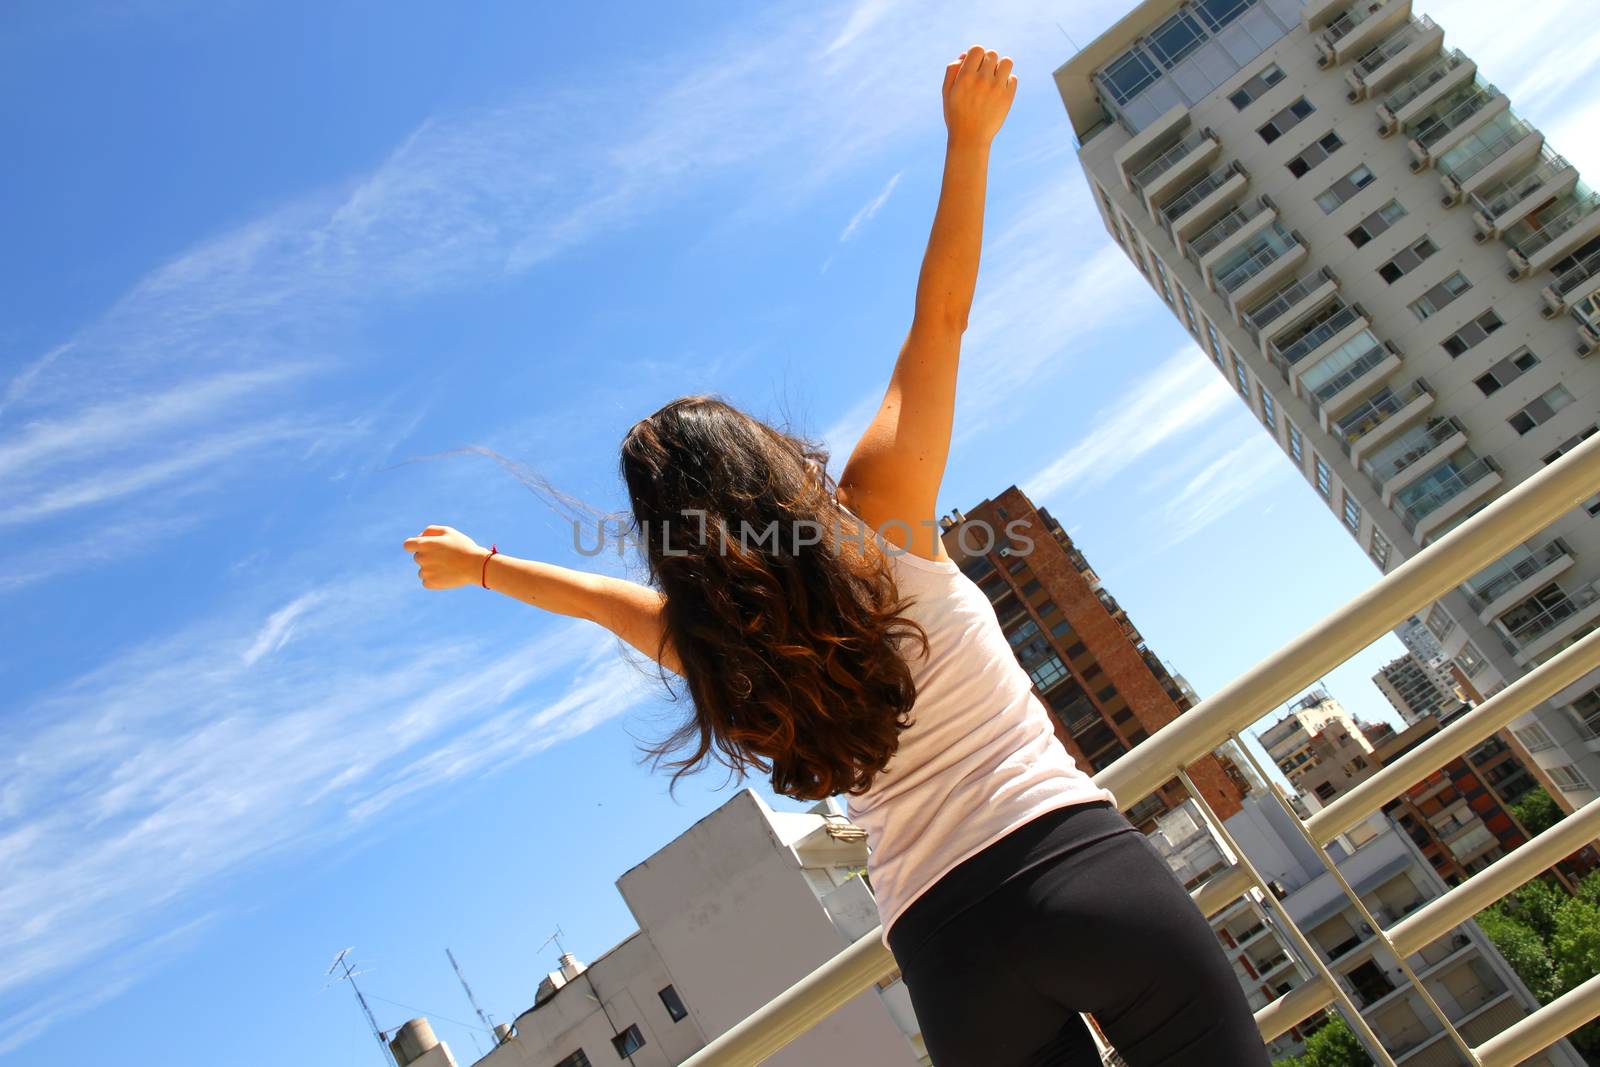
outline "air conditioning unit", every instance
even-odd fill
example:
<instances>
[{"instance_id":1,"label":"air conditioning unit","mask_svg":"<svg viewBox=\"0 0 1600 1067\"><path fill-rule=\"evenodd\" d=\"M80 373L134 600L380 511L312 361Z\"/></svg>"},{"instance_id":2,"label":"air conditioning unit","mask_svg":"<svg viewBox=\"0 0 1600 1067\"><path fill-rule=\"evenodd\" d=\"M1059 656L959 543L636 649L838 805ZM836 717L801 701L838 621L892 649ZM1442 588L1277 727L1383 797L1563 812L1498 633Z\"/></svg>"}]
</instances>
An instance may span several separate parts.
<instances>
[{"instance_id":1,"label":"air conditioning unit","mask_svg":"<svg viewBox=\"0 0 1600 1067\"><path fill-rule=\"evenodd\" d=\"M1531 268L1529 261L1514 249L1508 249L1507 254L1510 265L1508 272L1508 277L1514 280L1518 280L1527 276Z\"/></svg>"},{"instance_id":2,"label":"air conditioning unit","mask_svg":"<svg viewBox=\"0 0 1600 1067\"><path fill-rule=\"evenodd\" d=\"M1385 105L1379 104L1376 109L1378 121L1378 131L1381 137L1391 136L1398 127L1398 120L1392 111Z\"/></svg>"},{"instance_id":3,"label":"air conditioning unit","mask_svg":"<svg viewBox=\"0 0 1600 1067\"><path fill-rule=\"evenodd\" d=\"M1559 292L1552 286L1547 286L1542 289L1541 294L1545 305L1542 311L1543 317L1547 319L1554 319L1566 310L1565 300Z\"/></svg>"},{"instance_id":4,"label":"air conditioning unit","mask_svg":"<svg viewBox=\"0 0 1600 1067\"><path fill-rule=\"evenodd\" d=\"M1474 211L1471 216L1476 229L1475 238L1476 242L1482 244L1497 235L1499 229L1494 222L1480 211Z\"/></svg>"},{"instance_id":5,"label":"air conditioning unit","mask_svg":"<svg viewBox=\"0 0 1600 1067\"><path fill-rule=\"evenodd\" d=\"M1452 177L1441 175L1440 181L1444 189L1444 195L1441 199L1442 206L1451 207L1459 205L1463 199L1463 189Z\"/></svg>"}]
</instances>

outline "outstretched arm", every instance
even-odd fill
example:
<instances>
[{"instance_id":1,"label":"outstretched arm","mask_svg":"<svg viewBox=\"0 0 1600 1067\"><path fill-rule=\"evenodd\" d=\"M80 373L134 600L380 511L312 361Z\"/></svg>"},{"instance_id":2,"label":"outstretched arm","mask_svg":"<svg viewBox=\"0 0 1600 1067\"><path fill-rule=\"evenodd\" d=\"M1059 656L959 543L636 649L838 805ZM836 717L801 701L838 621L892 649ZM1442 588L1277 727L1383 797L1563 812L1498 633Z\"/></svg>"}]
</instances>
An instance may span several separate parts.
<instances>
[{"instance_id":1,"label":"outstretched arm","mask_svg":"<svg viewBox=\"0 0 1600 1067\"><path fill-rule=\"evenodd\" d=\"M948 138L941 192L917 286L913 321L879 409L846 464L839 481L841 501L898 546L928 559L946 558L935 524L938 494L949 452L961 337L966 328L978 274L990 147L1011 106L1016 86L1011 59L975 46L946 68L943 92Z\"/></svg>"},{"instance_id":2,"label":"outstretched arm","mask_svg":"<svg viewBox=\"0 0 1600 1067\"><path fill-rule=\"evenodd\" d=\"M492 555L468 536L448 526L432 525L403 543L419 565L419 576L427 589L447 589L485 581L489 588L550 612L597 622L666 668L681 674L681 666L669 644L662 649L664 596L657 591L629 581L496 553Z\"/></svg>"}]
</instances>

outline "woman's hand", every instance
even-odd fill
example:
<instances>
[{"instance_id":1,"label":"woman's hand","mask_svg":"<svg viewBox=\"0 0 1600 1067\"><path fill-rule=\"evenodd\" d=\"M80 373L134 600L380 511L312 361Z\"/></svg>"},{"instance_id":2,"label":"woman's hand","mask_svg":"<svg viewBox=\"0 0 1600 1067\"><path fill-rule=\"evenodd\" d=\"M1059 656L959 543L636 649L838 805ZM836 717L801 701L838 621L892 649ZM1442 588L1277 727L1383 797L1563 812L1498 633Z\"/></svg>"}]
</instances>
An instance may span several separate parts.
<instances>
[{"instance_id":1,"label":"woman's hand","mask_svg":"<svg viewBox=\"0 0 1600 1067\"><path fill-rule=\"evenodd\" d=\"M974 44L961 58L947 66L943 88L944 114L951 140L987 146L1003 124L1015 95L1017 79L1011 74L1013 63L1010 57L999 58L995 52Z\"/></svg>"},{"instance_id":2,"label":"woman's hand","mask_svg":"<svg viewBox=\"0 0 1600 1067\"><path fill-rule=\"evenodd\" d=\"M429 525L418 535L407 539L403 544L419 565L419 576L424 587L430 589L448 589L479 583L483 560L489 553L468 536L448 526Z\"/></svg>"}]
</instances>

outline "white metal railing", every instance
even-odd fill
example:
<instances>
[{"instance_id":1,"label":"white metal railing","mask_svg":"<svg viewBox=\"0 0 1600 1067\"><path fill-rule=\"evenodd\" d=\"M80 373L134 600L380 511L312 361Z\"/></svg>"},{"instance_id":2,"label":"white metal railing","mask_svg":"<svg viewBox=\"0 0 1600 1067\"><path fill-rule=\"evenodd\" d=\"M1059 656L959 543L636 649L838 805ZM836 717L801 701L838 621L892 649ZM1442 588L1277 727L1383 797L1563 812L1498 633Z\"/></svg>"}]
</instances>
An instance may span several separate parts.
<instances>
[{"instance_id":1,"label":"white metal railing","mask_svg":"<svg viewBox=\"0 0 1600 1067\"><path fill-rule=\"evenodd\" d=\"M1448 103L1448 109L1440 113L1436 111L1410 124L1407 132L1423 147L1430 147L1479 111L1498 95L1498 90L1492 86L1474 85L1465 91L1466 95L1452 98Z\"/></svg>"},{"instance_id":2,"label":"white metal railing","mask_svg":"<svg viewBox=\"0 0 1600 1067\"><path fill-rule=\"evenodd\" d=\"M1472 194L1472 199L1479 210L1490 219L1496 218L1541 188L1555 175L1570 168L1571 164L1562 156L1545 149L1536 165L1524 172L1507 178Z\"/></svg>"},{"instance_id":3,"label":"white metal railing","mask_svg":"<svg viewBox=\"0 0 1600 1067\"><path fill-rule=\"evenodd\" d=\"M1231 267L1217 278L1218 287L1230 293L1263 271L1298 245L1298 240L1290 233L1280 232L1273 235L1279 240L1269 240L1266 245L1241 262Z\"/></svg>"},{"instance_id":4,"label":"white metal railing","mask_svg":"<svg viewBox=\"0 0 1600 1067\"><path fill-rule=\"evenodd\" d=\"M1198 267L1198 260L1253 220L1259 217L1269 209L1264 205L1258 205L1258 210L1252 212L1242 207L1234 207L1211 226L1187 243L1187 248L1191 258Z\"/></svg>"},{"instance_id":5,"label":"white metal railing","mask_svg":"<svg viewBox=\"0 0 1600 1067\"><path fill-rule=\"evenodd\" d=\"M1600 580L1596 580L1563 595L1562 599L1509 631L1509 636L1521 646L1526 646L1554 629L1561 623L1600 600Z\"/></svg>"},{"instance_id":6,"label":"white metal railing","mask_svg":"<svg viewBox=\"0 0 1600 1067\"><path fill-rule=\"evenodd\" d=\"M1480 457L1431 484L1432 488L1405 502L1403 506L1403 523L1408 531L1413 531L1422 520L1478 482L1497 472L1497 467L1489 457Z\"/></svg>"},{"instance_id":7,"label":"white metal railing","mask_svg":"<svg viewBox=\"0 0 1600 1067\"><path fill-rule=\"evenodd\" d=\"M1341 304L1320 321L1312 325L1302 334L1290 343L1281 346L1275 342L1271 347L1276 356L1286 364L1292 366L1361 317L1361 309L1355 304Z\"/></svg>"},{"instance_id":8,"label":"white metal railing","mask_svg":"<svg viewBox=\"0 0 1600 1067\"><path fill-rule=\"evenodd\" d=\"M1315 389L1312 396L1313 406L1320 410L1321 405L1332 399L1389 358L1392 353L1384 344L1378 344L1350 363L1347 367ZM1327 361L1323 360L1318 366Z\"/></svg>"},{"instance_id":9,"label":"white metal railing","mask_svg":"<svg viewBox=\"0 0 1600 1067\"><path fill-rule=\"evenodd\" d=\"M1396 113L1463 63L1465 57L1457 50L1453 49L1428 63L1383 98L1382 105L1392 113Z\"/></svg>"},{"instance_id":10,"label":"white metal railing","mask_svg":"<svg viewBox=\"0 0 1600 1067\"><path fill-rule=\"evenodd\" d=\"M1385 63L1403 51L1434 25L1430 17L1425 16L1413 20L1356 61L1356 67L1361 76L1370 75Z\"/></svg>"},{"instance_id":11,"label":"white metal railing","mask_svg":"<svg viewBox=\"0 0 1600 1067\"><path fill-rule=\"evenodd\" d=\"M1459 184L1467 181L1532 132L1532 127L1522 120L1513 120L1496 135L1476 148L1458 162L1441 159L1438 169Z\"/></svg>"},{"instance_id":12,"label":"white metal railing","mask_svg":"<svg viewBox=\"0 0 1600 1067\"><path fill-rule=\"evenodd\" d=\"M1261 329L1274 321L1315 289L1334 279L1332 273L1324 267L1306 276L1294 279L1278 290L1259 306L1243 317L1253 337L1259 342Z\"/></svg>"},{"instance_id":13,"label":"white metal railing","mask_svg":"<svg viewBox=\"0 0 1600 1067\"><path fill-rule=\"evenodd\" d=\"M1482 611L1502 594L1569 554L1568 545L1557 536L1537 550L1521 545L1490 567L1469 579L1465 586L1468 591L1468 598L1476 610Z\"/></svg>"},{"instance_id":14,"label":"white metal railing","mask_svg":"<svg viewBox=\"0 0 1600 1067\"><path fill-rule=\"evenodd\" d=\"M1211 130L1203 128L1194 132L1181 140L1141 168L1132 177L1132 183L1141 188L1162 174L1174 164L1191 153L1196 148L1211 136Z\"/></svg>"},{"instance_id":15,"label":"white metal railing","mask_svg":"<svg viewBox=\"0 0 1600 1067\"><path fill-rule=\"evenodd\" d=\"M1346 455L1351 454L1351 445L1421 397L1432 395L1426 381L1419 377L1410 385L1399 390L1390 390L1370 400L1365 401L1338 421L1338 438Z\"/></svg>"},{"instance_id":16,"label":"white metal railing","mask_svg":"<svg viewBox=\"0 0 1600 1067\"><path fill-rule=\"evenodd\" d=\"M1600 249L1597 249L1557 276L1552 285L1557 293L1564 296L1576 289L1589 279L1600 273Z\"/></svg>"},{"instance_id":17,"label":"white metal railing","mask_svg":"<svg viewBox=\"0 0 1600 1067\"><path fill-rule=\"evenodd\" d=\"M1363 461L1362 468L1380 492L1384 483L1402 471L1429 457L1446 441L1465 432L1459 421L1452 416L1441 418L1414 433L1408 432L1392 445L1387 445L1380 452L1386 457L1379 463L1375 457ZM1404 446L1398 454L1388 455L1389 449Z\"/></svg>"},{"instance_id":18,"label":"white metal railing","mask_svg":"<svg viewBox=\"0 0 1600 1067\"><path fill-rule=\"evenodd\" d=\"M1094 777L1119 798L1144 798L1196 761L1303 691L1318 679L1566 513L1575 502L1600 490L1600 435L1594 436L1516 486L1393 570L1339 609L1169 724ZM1600 666L1600 631L1594 632L1531 670L1302 822L1293 820L1317 850L1426 777ZM896 969L879 927L862 937L685 1061L685 1067L753 1067ZM1599 798L1453 888L1391 924L1369 912L1374 930L1401 962L1600 835ZM1190 895L1202 912L1212 916L1253 887L1262 889L1264 902L1315 975L1255 1013L1263 1038L1270 1041L1312 1014L1336 1004L1379 1062L1393 1064L1346 991L1281 907L1244 851L1234 848L1241 862L1213 876ZM1514 1067L1600 1014L1600 977L1595 977L1466 1051L1477 1067ZM1199 792L1190 790L1208 824L1227 844L1231 838ZM1346 886L1355 907L1366 907Z\"/></svg>"},{"instance_id":19,"label":"white metal railing","mask_svg":"<svg viewBox=\"0 0 1600 1067\"><path fill-rule=\"evenodd\" d=\"M1208 196L1239 171L1236 162L1208 174L1189 187L1176 198L1162 207L1162 213L1168 226Z\"/></svg>"},{"instance_id":20,"label":"white metal railing","mask_svg":"<svg viewBox=\"0 0 1600 1067\"><path fill-rule=\"evenodd\" d=\"M1576 198L1556 216L1536 227L1532 227L1514 237L1508 232L1506 241L1525 259L1534 255L1575 226L1600 206L1600 193L1592 192Z\"/></svg>"},{"instance_id":21,"label":"white metal railing","mask_svg":"<svg viewBox=\"0 0 1600 1067\"><path fill-rule=\"evenodd\" d=\"M1330 22L1323 32L1323 39L1330 45L1335 44L1376 12L1376 8L1358 4L1347 11L1337 19Z\"/></svg>"}]
</instances>

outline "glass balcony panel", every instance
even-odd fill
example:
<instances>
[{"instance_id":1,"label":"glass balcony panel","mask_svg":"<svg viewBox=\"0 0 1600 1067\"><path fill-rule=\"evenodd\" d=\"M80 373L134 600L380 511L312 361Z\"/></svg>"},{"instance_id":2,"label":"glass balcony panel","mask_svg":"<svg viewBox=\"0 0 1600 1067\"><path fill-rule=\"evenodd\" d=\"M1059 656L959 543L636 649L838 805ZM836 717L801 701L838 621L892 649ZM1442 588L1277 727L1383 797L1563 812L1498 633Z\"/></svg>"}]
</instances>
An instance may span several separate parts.
<instances>
[{"instance_id":1,"label":"glass balcony panel","mask_svg":"<svg viewBox=\"0 0 1600 1067\"><path fill-rule=\"evenodd\" d=\"M1293 236L1279 224L1276 223L1255 237L1234 256L1230 256L1226 264L1219 264L1216 270L1216 276L1219 287L1228 292L1233 292L1299 243Z\"/></svg>"},{"instance_id":2,"label":"glass balcony panel","mask_svg":"<svg viewBox=\"0 0 1600 1067\"><path fill-rule=\"evenodd\" d=\"M1554 539L1537 550L1526 544L1519 546L1468 580L1466 584L1480 611L1497 598L1567 554L1567 545L1558 539Z\"/></svg>"},{"instance_id":3,"label":"glass balcony panel","mask_svg":"<svg viewBox=\"0 0 1600 1067\"><path fill-rule=\"evenodd\" d=\"M1565 593L1563 599L1513 629L1510 635L1515 642L1524 647L1552 631L1564 621L1600 600L1600 579L1589 583L1570 593Z\"/></svg>"},{"instance_id":4,"label":"glass balcony panel","mask_svg":"<svg viewBox=\"0 0 1600 1067\"><path fill-rule=\"evenodd\" d=\"M1202 129L1195 131L1165 151L1134 174L1131 179L1135 186L1142 188L1168 170L1171 166L1191 153L1211 136L1210 131Z\"/></svg>"},{"instance_id":5,"label":"glass balcony panel","mask_svg":"<svg viewBox=\"0 0 1600 1067\"><path fill-rule=\"evenodd\" d=\"M1392 113L1397 112L1445 77L1451 71L1460 66L1465 57L1457 50L1452 50L1431 61L1385 96L1382 101L1383 106Z\"/></svg>"},{"instance_id":6,"label":"glass balcony panel","mask_svg":"<svg viewBox=\"0 0 1600 1067\"><path fill-rule=\"evenodd\" d=\"M1381 347L1380 343L1370 330L1364 330L1301 372L1301 385L1308 390L1314 390L1360 360L1372 349Z\"/></svg>"},{"instance_id":7,"label":"glass balcony panel","mask_svg":"<svg viewBox=\"0 0 1600 1067\"><path fill-rule=\"evenodd\" d=\"M1403 522L1407 530L1414 530L1421 520L1479 481L1496 472L1488 457L1471 458L1471 450L1463 449L1457 456L1450 458L1416 482L1402 490L1396 495L1396 503L1403 513Z\"/></svg>"},{"instance_id":8,"label":"glass balcony panel","mask_svg":"<svg viewBox=\"0 0 1600 1067\"><path fill-rule=\"evenodd\" d=\"M1508 229L1505 235L1506 242L1524 258L1531 257L1580 223L1600 205L1600 195L1589 190L1580 183L1579 187L1558 202L1553 213L1549 211L1538 212Z\"/></svg>"},{"instance_id":9,"label":"glass balcony panel","mask_svg":"<svg viewBox=\"0 0 1600 1067\"><path fill-rule=\"evenodd\" d=\"M1508 110L1490 121L1485 127L1470 134L1458 145L1441 155L1436 165L1438 170L1460 184L1467 181L1533 132L1532 127L1513 116Z\"/></svg>"},{"instance_id":10,"label":"glass balcony panel","mask_svg":"<svg viewBox=\"0 0 1600 1067\"><path fill-rule=\"evenodd\" d=\"M1323 316L1285 338L1286 344L1274 344L1273 348L1279 359L1288 366L1292 366L1360 318L1360 311L1353 305L1346 305L1341 302Z\"/></svg>"},{"instance_id":11,"label":"glass balcony panel","mask_svg":"<svg viewBox=\"0 0 1600 1067\"><path fill-rule=\"evenodd\" d=\"M1581 258L1578 262L1557 276L1552 286L1558 294L1565 296L1577 289L1590 279L1600 273L1600 248Z\"/></svg>"},{"instance_id":12,"label":"glass balcony panel","mask_svg":"<svg viewBox=\"0 0 1600 1067\"><path fill-rule=\"evenodd\" d=\"M1528 169L1477 191L1473 195L1473 201L1481 212L1490 219L1496 218L1543 187L1558 174L1570 168L1571 164L1563 157L1545 149L1537 162Z\"/></svg>"},{"instance_id":13,"label":"glass balcony panel","mask_svg":"<svg viewBox=\"0 0 1600 1067\"><path fill-rule=\"evenodd\" d=\"M1455 418L1437 418L1427 424L1414 427L1377 451L1361 465L1368 476L1381 484L1407 468L1424 459L1444 442L1465 431Z\"/></svg>"},{"instance_id":14,"label":"glass balcony panel","mask_svg":"<svg viewBox=\"0 0 1600 1067\"><path fill-rule=\"evenodd\" d=\"M1175 199L1162 208L1162 214L1168 226L1212 193L1237 172L1237 165L1231 165L1208 174L1189 187Z\"/></svg>"}]
</instances>

